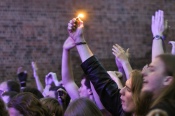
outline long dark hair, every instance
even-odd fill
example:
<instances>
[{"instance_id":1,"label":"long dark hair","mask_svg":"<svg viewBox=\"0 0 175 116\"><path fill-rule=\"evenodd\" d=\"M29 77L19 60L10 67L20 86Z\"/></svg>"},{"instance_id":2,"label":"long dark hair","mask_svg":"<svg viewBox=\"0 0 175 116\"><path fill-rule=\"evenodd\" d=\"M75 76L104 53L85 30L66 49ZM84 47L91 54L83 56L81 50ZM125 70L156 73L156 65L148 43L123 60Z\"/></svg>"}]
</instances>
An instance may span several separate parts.
<instances>
[{"instance_id":1,"label":"long dark hair","mask_svg":"<svg viewBox=\"0 0 175 116\"><path fill-rule=\"evenodd\" d=\"M95 104L87 98L81 98L77 99L70 103L68 107L65 112L64 116L103 116L102 114Z\"/></svg>"}]
</instances>

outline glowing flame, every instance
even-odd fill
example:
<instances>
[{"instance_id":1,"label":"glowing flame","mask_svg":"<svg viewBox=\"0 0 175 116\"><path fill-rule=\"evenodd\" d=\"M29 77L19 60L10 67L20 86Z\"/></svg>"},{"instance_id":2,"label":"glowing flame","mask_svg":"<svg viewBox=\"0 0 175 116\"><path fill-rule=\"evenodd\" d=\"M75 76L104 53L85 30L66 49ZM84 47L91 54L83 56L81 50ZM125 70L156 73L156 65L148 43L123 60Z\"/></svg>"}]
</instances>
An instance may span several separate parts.
<instances>
[{"instance_id":1,"label":"glowing flame","mask_svg":"<svg viewBox=\"0 0 175 116\"><path fill-rule=\"evenodd\" d=\"M84 18L84 14L79 14L77 18Z\"/></svg>"}]
</instances>

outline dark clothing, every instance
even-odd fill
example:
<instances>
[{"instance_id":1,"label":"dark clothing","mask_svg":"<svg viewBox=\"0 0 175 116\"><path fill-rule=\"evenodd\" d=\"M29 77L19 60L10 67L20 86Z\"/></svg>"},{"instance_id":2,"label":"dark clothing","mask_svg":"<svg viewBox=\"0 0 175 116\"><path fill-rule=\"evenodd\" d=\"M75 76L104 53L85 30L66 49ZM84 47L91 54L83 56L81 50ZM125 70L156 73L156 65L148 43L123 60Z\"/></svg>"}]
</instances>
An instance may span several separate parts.
<instances>
[{"instance_id":1,"label":"dark clothing","mask_svg":"<svg viewBox=\"0 0 175 116\"><path fill-rule=\"evenodd\" d=\"M122 105L121 104L120 95L119 91L120 91L117 85L110 77L106 71L103 67L98 60L98 59L93 56L89 58L84 62L83 62L81 66L84 71L84 72L87 76L94 86L104 106L111 114L115 116L119 116L123 115Z\"/></svg>"},{"instance_id":2,"label":"dark clothing","mask_svg":"<svg viewBox=\"0 0 175 116\"><path fill-rule=\"evenodd\" d=\"M111 112L110 114L106 109L102 109L100 110L103 115L104 116L112 116Z\"/></svg>"},{"instance_id":3,"label":"dark clothing","mask_svg":"<svg viewBox=\"0 0 175 116\"><path fill-rule=\"evenodd\" d=\"M164 111L169 115L167 116L175 116L175 100L165 100L159 103L154 107L150 110L159 109L160 109Z\"/></svg>"}]
</instances>

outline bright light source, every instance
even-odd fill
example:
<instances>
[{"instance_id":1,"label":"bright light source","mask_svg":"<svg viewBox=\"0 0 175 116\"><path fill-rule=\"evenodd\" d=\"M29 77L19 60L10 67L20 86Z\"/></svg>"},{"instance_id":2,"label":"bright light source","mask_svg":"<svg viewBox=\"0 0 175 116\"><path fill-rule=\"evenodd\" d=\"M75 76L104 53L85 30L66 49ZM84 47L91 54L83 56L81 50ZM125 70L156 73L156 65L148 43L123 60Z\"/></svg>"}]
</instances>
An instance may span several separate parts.
<instances>
[{"instance_id":1,"label":"bright light source","mask_svg":"<svg viewBox=\"0 0 175 116\"><path fill-rule=\"evenodd\" d=\"M84 14L78 14L78 18L84 18Z\"/></svg>"}]
</instances>

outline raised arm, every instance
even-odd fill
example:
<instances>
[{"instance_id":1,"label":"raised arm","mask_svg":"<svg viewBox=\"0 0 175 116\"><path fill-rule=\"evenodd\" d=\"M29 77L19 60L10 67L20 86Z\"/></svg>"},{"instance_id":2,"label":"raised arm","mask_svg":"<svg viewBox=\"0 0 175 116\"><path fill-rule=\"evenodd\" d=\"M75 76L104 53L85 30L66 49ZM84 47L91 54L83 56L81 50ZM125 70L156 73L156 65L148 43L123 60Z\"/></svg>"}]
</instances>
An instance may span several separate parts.
<instances>
[{"instance_id":1,"label":"raised arm","mask_svg":"<svg viewBox=\"0 0 175 116\"><path fill-rule=\"evenodd\" d=\"M118 44L114 44L116 45L113 45L112 52L113 50L113 53L118 61L121 63L123 68L126 75L126 78L129 79L129 75L132 70L132 68L129 62L127 52L128 54L129 50L128 52L129 48L126 53L125 51L124 51L122 47L121 48Z\"/></svg>"},{"instance_id":2,"label":"raised arm","mask_svg":"<svg viewBox=\"0 0 175 116\"><path fill-rule=\"evenodd\" d=\"M84 38L83 33L83 22L78 19L74 19L69 22L68 27L69 34L73 39L76 45L78 52L83 63L81 65L84 72L87 76L94 86L95 89L99 96L101 101L107 110L114 115L121 115L122 111L121 105L120 96L119 90L117 84L111 79L109 75L103 67L99 62L97 58L93 56L93 54L89 48Z\"/></svg>"},{"instance_id":3,"label":"raised arm","mask_svg":"<svg viewBox=\"0 0 175 116\"><path fill-rule=\"evenodd\" d=\"M71 98L73 100L79 98L78 87L75 82L74 79L72 69L70 55L70 49L71 49L75 46L74 42L71 37L68 37L63 46L62 61L62 80L64 87L65 85L66 90Z\"/></svg>"},{"instance_id":4,"label":"raised arm","mask_svg":"<svg viewBox=\"0 0 175 116\"><path fill-rule=\"evenodd\" d=\"M157 56L164 53L165 52L164 50L163 41L164 43L163 38L164 40L163 33L166 28L167 30L168 25L167 27L167 22L164 21L164 12L161 10L157 11L156 11L154 16L152 16L152 23L151 27L153 36L152 49L152 60Z\"/></svg>"},{"instance_id":5,"label":"raised arm","mask_svg":"<svg viewBox=\"0 0 175 116\"><path fill-rule=\"evenodd\" d=\"M42 94L43 90L43 86L38 75L38 68L36 63L35 62L31 62L32 67L33 71L33 76L34 76L37 87L37 88Z\"/></svg>"}]
</instances>

